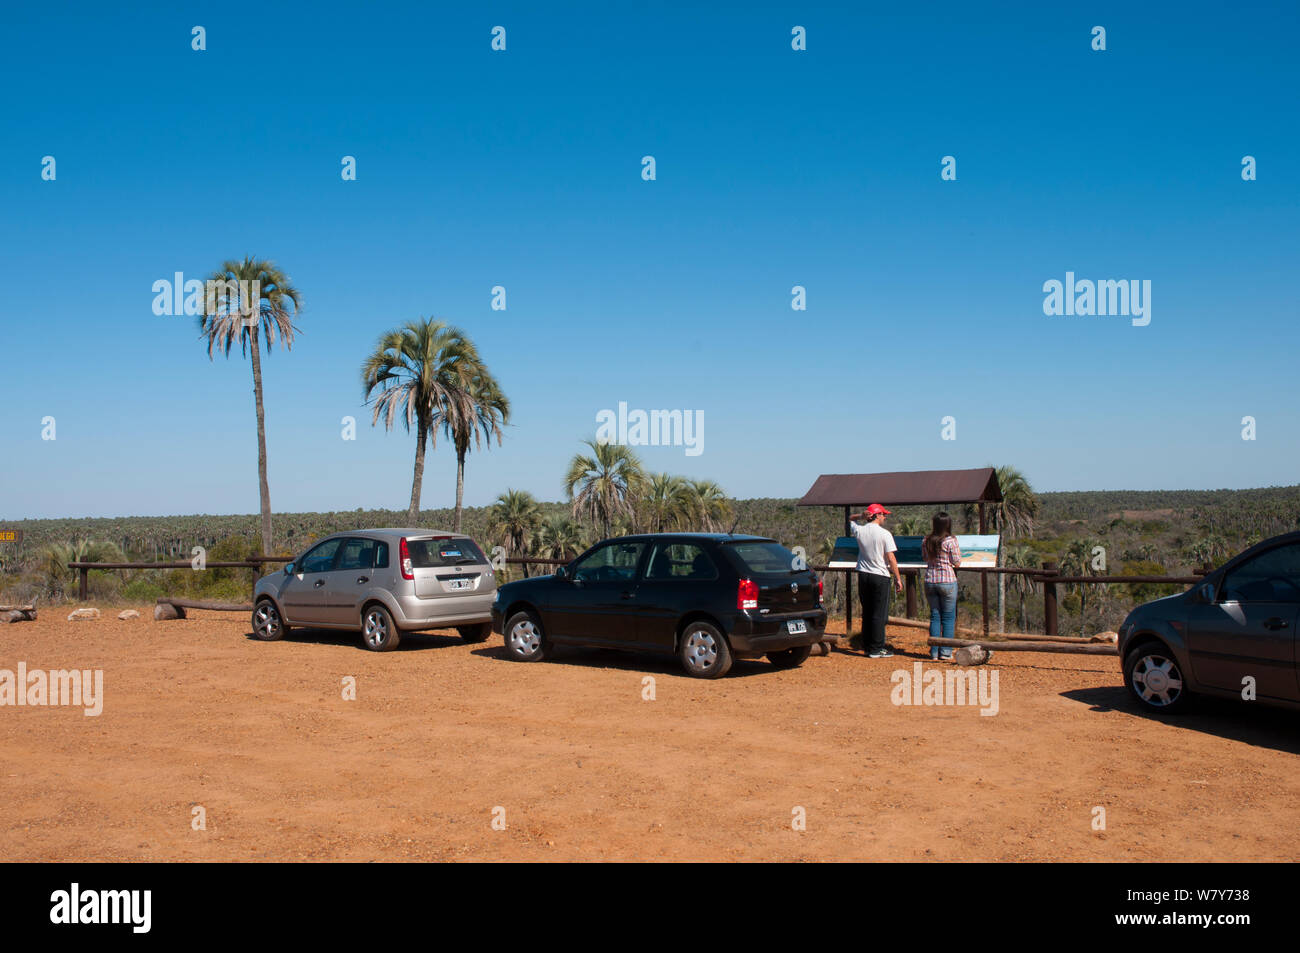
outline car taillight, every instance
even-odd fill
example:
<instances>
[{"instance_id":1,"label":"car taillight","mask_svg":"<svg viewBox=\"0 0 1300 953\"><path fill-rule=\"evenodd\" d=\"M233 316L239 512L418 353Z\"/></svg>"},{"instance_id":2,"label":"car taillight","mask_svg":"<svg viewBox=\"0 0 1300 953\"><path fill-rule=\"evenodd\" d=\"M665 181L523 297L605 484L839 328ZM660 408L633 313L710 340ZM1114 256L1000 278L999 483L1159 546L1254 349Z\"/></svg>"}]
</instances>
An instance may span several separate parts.
<instances>
[{"instance_id":1,"label":"car taillight","mask_svg":"<svg viewBox=\"0 0 1300 953\"><path fill-rule=\"evenodd\" d=\"M820 601L822 598L824 590L824 583L820 575L817 579L818 593L818 600Z\"/></svg>"},{"instance_id":2,"label":"car taillight","mask_svg":"<svg viewBox=\"0 0 1300 953\"><path fill-rule=\"evenodd\" d=\"M747 579L741 579L738 584L737 603L737 609L742 610L758 608L758 586L754 581Z\"/></svg>"},{"instance_id":3,"label":"car taillight","mask_svg":"<svg viewBox=\"0 0 1300 953\"><path fill-rule=\"evenodd\" d=\"M403 579L408 580L414 579L410 555L406 538L401 538L400 542L399 553L400 568Z\"/></svg>"}]
</instances>

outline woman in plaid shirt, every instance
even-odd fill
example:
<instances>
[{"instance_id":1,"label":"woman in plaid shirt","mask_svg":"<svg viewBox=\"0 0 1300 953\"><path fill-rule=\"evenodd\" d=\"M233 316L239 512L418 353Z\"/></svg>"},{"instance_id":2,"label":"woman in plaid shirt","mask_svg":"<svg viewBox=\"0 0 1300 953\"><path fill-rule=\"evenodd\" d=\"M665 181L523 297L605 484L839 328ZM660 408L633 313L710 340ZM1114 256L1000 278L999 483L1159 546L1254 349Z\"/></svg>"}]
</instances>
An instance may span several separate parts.
<instances>
[{"instance_id":1,"label":"woman in plaid shirt","mask_svg":"<svg viewBox=\"0 0 1300 953\"><path fill-rule=\"evenodd\" d=\"M932 532L924 538L922 549L926 563L925 582L925 594L930 607L930 637L953 639L955 632L955 621L957 601L957 581L954 569L962 562L956 538L951 531L951 519L948 513L941 511L932 518ZM951 660L952 647L931 646L931 660Z\"/></svg>"}]
</instances>

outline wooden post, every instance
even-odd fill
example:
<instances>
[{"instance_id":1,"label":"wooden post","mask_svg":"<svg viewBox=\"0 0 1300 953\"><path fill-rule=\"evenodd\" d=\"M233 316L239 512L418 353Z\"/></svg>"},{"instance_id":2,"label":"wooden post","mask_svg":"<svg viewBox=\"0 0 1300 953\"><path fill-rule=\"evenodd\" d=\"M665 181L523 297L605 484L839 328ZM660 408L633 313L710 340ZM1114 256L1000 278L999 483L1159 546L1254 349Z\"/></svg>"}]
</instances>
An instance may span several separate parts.
<instances>
[{"instance_id":1,"label":"wooden post","mask_svg":"<svg viewBox=\"0 0 1300 953\"><path fill-rule=\"evenodd\" d=\"M987 638L990 631L990 626L988 600L988 575L985 571L980 573L981 586L982 622L983 634ZM981 501L978 505L979 523L979 531L982 536L986 533L985 505Z\"/></svg>"},{"instance_id":2,"label":"wooden post","mask_svg":"<svg viewBox=\"0 0 1300 953\"><path fill-rule=\"evenodd\" d=\"M917 570L905 570L905 582L906 614L907 618L912 619L917 617Z\"/></svg>"},{"instance_id":3,"label":"wooden post","mask_svg":"<svg viewBox=\"0 0 1300 953\"><path fill-rule=\"evenodd\" d=\"M1057 601L1056 588L1054 583L1048 582L1045 577L1043 581L1044 613L1044 633L1048 635L1058 635ZM1058 567L1056 561L1043 561L1043 569L1055 575Z\"/></svg>"},{"instance_id":4,"label":"wooden post","mask_svg":"<svg viewBox=\"0 0 1300 953\"><path fill-rule=\"evenodd\" d=\"M79 569L79 601L85 601L88 599L88 569L84 567Z\"/></svg>"},{"instance_id":5,"label":"wooden post","mask_svg":"<svg viewBox=\"0 0 1300 953\"><path fill-rule=\"evenodd\" d=\"M854 574L851 570L845 570L845 599L846 621L846 645L848 638L852 636L852 622L853 614L852 607ZM846 505L844 509L844 536L850 535L850 521L851 507Z\"/></svg>"}]
</instances>

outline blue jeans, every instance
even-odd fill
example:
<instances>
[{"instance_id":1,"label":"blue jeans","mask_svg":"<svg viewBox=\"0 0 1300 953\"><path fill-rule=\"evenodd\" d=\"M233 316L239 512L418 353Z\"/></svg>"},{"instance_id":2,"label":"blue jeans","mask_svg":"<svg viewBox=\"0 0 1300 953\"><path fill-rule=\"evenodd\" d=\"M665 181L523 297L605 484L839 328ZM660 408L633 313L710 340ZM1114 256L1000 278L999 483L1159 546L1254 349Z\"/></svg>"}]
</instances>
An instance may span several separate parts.
<instances>
[{"instance_id":1,"label":"blue jeans","mask_svg":"<svg viewBox=\"0 0 1300 953\"><path fill-rule=\"evenodd\" d=\"M957 583L927 583L925 585L926 598L931 611L929 628L930 638L954 638L957 601ZM950 660L953 651L952 647L931 646L931 660Z\"/></svg>"}]
</instances>

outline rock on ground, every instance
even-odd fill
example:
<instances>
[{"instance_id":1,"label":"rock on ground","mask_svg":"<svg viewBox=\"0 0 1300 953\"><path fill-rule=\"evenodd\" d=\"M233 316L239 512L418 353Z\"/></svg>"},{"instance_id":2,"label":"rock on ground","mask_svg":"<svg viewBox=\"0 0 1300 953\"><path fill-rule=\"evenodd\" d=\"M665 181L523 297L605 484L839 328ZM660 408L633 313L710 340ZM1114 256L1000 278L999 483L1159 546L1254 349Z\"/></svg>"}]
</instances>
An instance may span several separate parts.
<instances>
[{"instance_id":1,"label":"rock on ground","mask_svg":"<svg viewBox=\"0 0 1300 953\"><path fill-rule=\"evenodd\" d=\"M140 614L139 611L132 609L128 609L120 612L117 618L120 620L126 620L140 618Z\"/></svg>"},{"instance_id":2,"label":"rock on ground","mask_svg":"<svg viewBox=\"0 0 1300 953\"><path fill-rule=\"evenodd\" d=\"M72 621L95 620L100 618L100 611L95 608L83 608L72 611L67 617L67 621Z\"/></svg>"}]
</instances>

